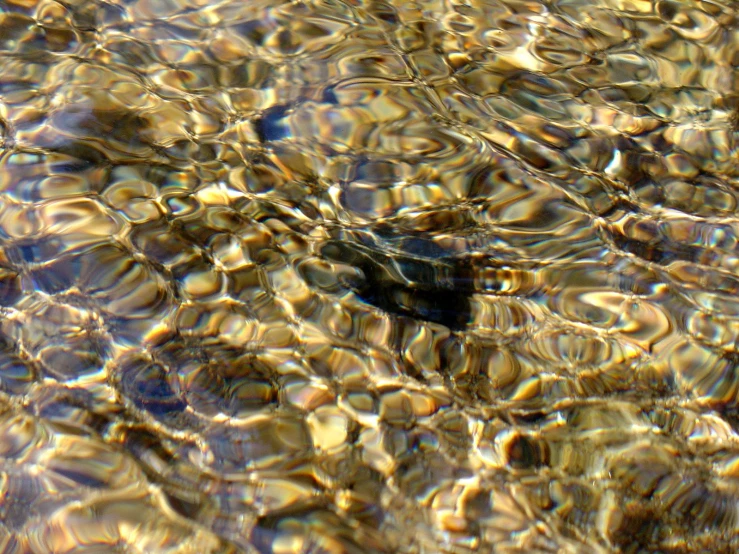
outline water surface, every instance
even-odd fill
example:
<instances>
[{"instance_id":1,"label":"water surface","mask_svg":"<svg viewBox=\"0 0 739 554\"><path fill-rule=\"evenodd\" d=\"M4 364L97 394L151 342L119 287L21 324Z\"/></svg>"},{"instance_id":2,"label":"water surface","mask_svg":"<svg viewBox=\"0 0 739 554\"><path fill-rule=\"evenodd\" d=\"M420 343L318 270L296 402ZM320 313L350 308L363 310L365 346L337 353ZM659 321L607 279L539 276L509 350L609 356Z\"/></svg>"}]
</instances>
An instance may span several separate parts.
<instances>
[{"instance_id":1,"label":"water surface","mask_svg":"<svg viewBox=\"0 0 739 554\"><path fill-rule=\"evenodd\" d=\"M738 14L735 1L562 0L436 1L3 0L0 4L0 553L258 553L262 554L665 553L737 553L739 517L739 293Z\"/></svg>"}]
</instances>

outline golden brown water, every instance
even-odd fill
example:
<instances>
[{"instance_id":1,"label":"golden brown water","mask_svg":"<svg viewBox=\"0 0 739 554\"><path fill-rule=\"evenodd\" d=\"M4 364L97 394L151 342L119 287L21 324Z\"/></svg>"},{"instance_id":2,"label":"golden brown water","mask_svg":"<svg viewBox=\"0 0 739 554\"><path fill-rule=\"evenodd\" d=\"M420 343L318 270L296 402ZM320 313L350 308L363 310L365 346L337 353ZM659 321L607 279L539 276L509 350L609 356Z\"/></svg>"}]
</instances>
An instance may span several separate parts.
<instances>
[{"instance_id":1,"label":"golden brown water","mask_svg":"<svg viewBox=\"0 0 739 554\"><path fill-rule=\"evenodd\" d=\"M738 11L736 1L607 0L427 2L188 0L2 0L0 15L0 553L387 553L739 553L739 149Z\"/></svg>"}]
</instances>

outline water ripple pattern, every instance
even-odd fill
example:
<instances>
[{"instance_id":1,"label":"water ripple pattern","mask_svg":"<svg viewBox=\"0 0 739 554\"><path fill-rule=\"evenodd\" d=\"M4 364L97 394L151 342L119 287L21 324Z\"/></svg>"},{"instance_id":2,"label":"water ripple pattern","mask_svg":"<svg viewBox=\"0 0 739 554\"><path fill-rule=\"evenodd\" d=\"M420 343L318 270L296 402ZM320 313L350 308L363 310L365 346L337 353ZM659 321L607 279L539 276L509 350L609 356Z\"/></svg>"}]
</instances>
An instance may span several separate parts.
<instances>
[{"instance_id":1,"label":"water ripple pattern","mask_svg":"<svg viewBox=\"0 0 739 554\"><path fill-rule=\"evenodd\" d=\"M196 554L735 553L739 550L739 13L733 0L303 0L1 0L0 5L0 552L7 554L191 553Z\"/></svg>"}]
</instances>

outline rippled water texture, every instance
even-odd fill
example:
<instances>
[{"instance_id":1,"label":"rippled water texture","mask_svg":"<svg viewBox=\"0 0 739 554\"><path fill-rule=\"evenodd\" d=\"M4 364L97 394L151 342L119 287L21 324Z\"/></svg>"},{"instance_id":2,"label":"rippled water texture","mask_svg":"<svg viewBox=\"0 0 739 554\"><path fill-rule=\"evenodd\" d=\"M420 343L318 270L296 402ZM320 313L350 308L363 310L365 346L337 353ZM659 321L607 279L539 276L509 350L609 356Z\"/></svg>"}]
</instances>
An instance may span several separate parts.
<instances>
[{"instance_id":1,"label":"rippled water texture","mask_svg":"<svg viewBox=\"0 0 739 554\"><path fill-rule=\"evenodd\" d=\"M733 0L394 1L126 0L2 0L0 15L0 553L136 553L385 554L486 553L739 553L739 151L738 12Z\"/></svg>"}]
</instances>

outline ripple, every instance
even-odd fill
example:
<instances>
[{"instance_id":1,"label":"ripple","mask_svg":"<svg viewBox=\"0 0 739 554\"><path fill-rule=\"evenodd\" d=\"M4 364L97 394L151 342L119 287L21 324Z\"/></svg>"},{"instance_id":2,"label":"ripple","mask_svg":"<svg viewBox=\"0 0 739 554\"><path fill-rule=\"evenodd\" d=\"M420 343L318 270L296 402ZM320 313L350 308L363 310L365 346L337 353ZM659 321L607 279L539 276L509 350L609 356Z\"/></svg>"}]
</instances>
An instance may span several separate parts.
<instances>
[{"instance_id":1,"label":"ripple","mask_svg":"<svg viewBox=\"0 0 739 554\"><path fill-rule=\"evenodd\" d=\"M479 3L195 1L62 4L11 0L0 13L0 429L0 549L12 552L475 552L735 552L737 476L737 205L734 7L730 3L627 0Z\"/></svg>"}]
</instances>

